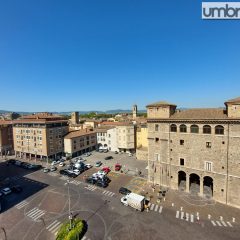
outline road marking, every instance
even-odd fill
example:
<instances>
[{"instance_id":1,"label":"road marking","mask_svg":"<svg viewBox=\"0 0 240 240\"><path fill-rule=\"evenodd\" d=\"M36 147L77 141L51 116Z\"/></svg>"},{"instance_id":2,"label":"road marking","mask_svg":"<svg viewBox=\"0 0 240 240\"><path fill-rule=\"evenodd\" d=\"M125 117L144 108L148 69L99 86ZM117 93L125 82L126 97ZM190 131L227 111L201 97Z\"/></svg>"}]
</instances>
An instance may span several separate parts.
<instances>
[{"instance_id":1,"label":"road marking","mask_svg":"<svg viewBox=\"0 0 240 240\"><path fill-rule=\"evenodd\" d=\"M216 223L212 220L211 222L213 226L216 226Z\"/></svg>"},{"instance_id":2,"label":"road marking","mask_svg":"<svg viewBox=\"0 0 240 240\"><path fill-rule=\"evenodd\" d=\"M189 221L189 213L186 213L186 221Z\"/></svg>"},{"instance_id":3,"label":"road marking","mask_svg":"<svg viewBox=\"0 0 240 240\"><path fill-rule=\"evenodd\" d=\"M184 212L181 212L181 218L183 221L184 217Z\"/></svg>"},{"instance_id":4,"label":"road marking","mask_svg":"<svg viewBox=\"0 0 240 240\"><path fill-rule=\"evenodd\" d=\"M55 234L60 227L61 223L62 222L58 222L52 226L49 230L51 233Z\"/></svg>"},{"instance_id":5,"label":"road marking","mask_svg":"<svg viewBox=\"0 0 240 240\"><path fill-rule=\"evenodd\" d=\"M41 210L37 208L35 208L26 213L26 215L30 218L35 221L45 214L45 211Z\"/></svg>"},{"instance_id":6,"label":"road marking","mask_svg":"<svg viewBox=\"0 0 240 240\"><path fill-rule=\"evenodd\" d=\"M176 211L176 218L179 218L179 211Z\"/></svg>"},{"instance_id":7,"label":"road marking","mask_svg":"<svg viewBox=\"0 0 240 240\"><path fill-rule=\"evenodd\" d=\"M76 180L73 180L69 182L76 185L80 185L81 183L81 182Z\"/></svg>"},{"instance_id":8,"label":"road marking","mask_svg":"<svg viewBox=\"0 0 240 240\"><path fill-rule=\"evenodd\" d=\"M158 205L156 205L154 211L156 212L158 208Z\"/></svg>"},{"instance_id":9,"label":"road marking","mask_svg":"<svg viewBox=\"0 0 240 240\"><path fill-rule=\"evenodd\" d=\"M81 239L84 240L90 240L90 238L88 238L85 236ZM109 240L111 239L109 238L108 238Z\"/></svg>"},{"instance_id":10,"label":"road marking","mask_svg":"<svg viewBox=\"0 0 240 240\"><path fill-rule=\"evenodd\" d=\"M150 210L153 210L155 205L153 204L152 203Z\"/></svg>"},{"instance_id":11,"label":"road marking","mask_svg":"<svg viewBox=\"0 0 240 240\"><path fill-rule=\"evenodd\" d=\"M191 221L193 224L194 220L194 215L192 213L191 215L190 219L191 217Z\"/></svg>"},{"instance_id":12,"label":"road marking","mask_svg":"<svg viewBox=\"0 0 240 240\"><path fill-rule=\"evenodd\" d=\"M227 227L227 224L222 220L221 222L224 227Z\"/></svg>"},{"instance_id":13,"label":"road marking","mask_svg":"<svg viewBox=\"0 0 240 240\"><path fill-rule=\"evenodd\" d=\"M106 195L107 196L112 197L116 194L115 193L108 191L105 190L102 194Z\"/></svg>"},{"instance_id":14,"label":"road marking","mask_svg":"<svg viewBox=\"0 0 240 240\"><path fill-rule=\"evenodd\" d=\"M226 223L231 227L233 227L231 223L229 222Z\"/></svg>"},{"instance_id":15,"label":"road marking","mask_svg":"<svg viewBox=\"0 0 240 240\"><path fill-rule=\"evenodd\" d=\"M55 221L51 223L51 224L46 227L47 230L53 225L57 222L58 222L56 219Z\"/></svg>"},{"instance_id":16,"label":"road marking","mask_svg":"<svg viewBox=\"0 0 240 240\"><path fill-rule=\"evenodd\" d=\"M218 221L216 221L216 222L218 226L222 226L220 222Z\"/></svg>"},{"instance_id":17,"label":"road marking","mask_svg":"<svg viewBox=\"0 0 240 240\"><path fill-rule=\"evenodd\" d=\"M60 179L65 180L69 179L68 178L68 177L63 175L63 176L60 177Z\"/></svg>"},{"instance_id":18,"label":"road marking","mask_svg":"<svg viewBox=\"0 0 240 240\"><path fill-rule=\"evenodd\" d=\"M90 185L89 185L84 188L90 191L94 191L97 187Z\"/></svg>"},{"instance_id":19,"label":"road marking","mask_svg":"<svg viewBox=\"0 0 240 240\"><path fill-rule=\"evenodd\" d=\"M26 206L27 204L28 206L28 202L24 200L25 201L23 201L16 205L14 206L18 209L20 209Z\"/></svg>"},{"instance_id":20,"label":"road marking","mask_svg":"<svg viewBox=\"0 0 240 240\"><path fill-rule=\"evenodd\" d=\"M163 213L162 212L163 207L161 206L160 205L159 213Z\"/></svg>"},{"instance_id":21,"label":"road marking","mask_svg":"<svg viewBox=\"0 0 240 240\"><path fill-rule=\"evenodd\" d=\"M53 177L58 176L58 173L52 172L51 172L47 174L51 175L49 176L55 176Z\"/></svg>"}]
</instances>

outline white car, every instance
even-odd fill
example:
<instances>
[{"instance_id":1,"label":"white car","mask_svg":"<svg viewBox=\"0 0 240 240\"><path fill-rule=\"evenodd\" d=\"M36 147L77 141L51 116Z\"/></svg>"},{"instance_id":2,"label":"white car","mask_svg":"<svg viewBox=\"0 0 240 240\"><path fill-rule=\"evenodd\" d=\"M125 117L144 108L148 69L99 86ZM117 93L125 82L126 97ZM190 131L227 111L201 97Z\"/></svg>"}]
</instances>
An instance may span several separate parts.
<instances>
[{"instance_id":1,"label":"white car","mask_svg":"<svg viewBox=\"0 0 240 240\"><path fill-rule=\"evenodd\" d=\"M57 164L57 161L54 161L50 164L53 166Z\"/></svg>"},{"instance_id":2,"label":"white car","mask_svg":"<svg viewBox=\"0 0 240 240\"><path fill-rule=\"evenodd\" d=\"M2 189L1 192L5 195L7 195L11 193L12 192L10 188L7 187L7 188Z\"/></svg>"},{"instance_id":3,"label":"white car","mask_svg":"<svg viewBox=\"0 0 240 240\"><path fill-rule=\"evenodd\" d=\"M128 206L127 196L125 196L121 198L121 203L126 206Z\"/></svg>"},{"instance_id":4,"label":"white car","mask_svg":"<svg viewBox=\"0 0 240 240\"><path fill-rule=\"evenodd\" d=\"M92 166L91 164L85 164L85 167L89 169L93 167Z\"/></svg>"},{"instance_id":5,"label":"white car","mask_svg":"<svg viewBox=\"0 0 240 240\"><path fill-rule=\"evenodd\" d=\"M59 167L62 167L66 164L62 162L61 162L59 165Z\"/></svg>"},{"instance_id":6,"label":"white car","mask_svg":"<svg viewBox=\"0 0 240 240\"><path fill-rule=\"evenodd\" d=\"M104 176L108 174L104 171L101 170L96 173L99 175L104 175Z\"/></svg>"},{"instance_id":7,"label":"white car","mask_svg":"<svg viewBox=\"0 0 240 240\"><path fill-rule=\"evenodd\" d=\"M73 171L76 175L80 175L81 172L79 171L81 170L75 169Z\"/></svg>"}]
</instances>

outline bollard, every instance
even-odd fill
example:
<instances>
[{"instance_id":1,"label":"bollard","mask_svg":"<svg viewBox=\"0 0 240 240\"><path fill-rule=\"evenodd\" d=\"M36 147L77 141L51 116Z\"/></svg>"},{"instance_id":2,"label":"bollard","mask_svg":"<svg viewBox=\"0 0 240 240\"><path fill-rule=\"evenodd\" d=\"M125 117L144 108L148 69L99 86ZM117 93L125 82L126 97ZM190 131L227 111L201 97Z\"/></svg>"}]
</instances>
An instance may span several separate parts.
<instances>
[{"instance_id":1,"label":"bollard","mask_svg":"<svg viewBox=\"0 0 240 240\"><path fill-rule=\"evenodd\" d=\"M180 211L183 211L183 207L179 208L182 210Z\"/></svg>"},{"instance_id":2,"label":"bollard","mask_svg":"<svg viewBox=\"0 0 240 240\"><path fill-rule=\"evenodd\" d=\"M232 222L236 223L235 222L235 218L232 218Z\"/></svg>"},{"instance_id":3,"label":"bollard","mask_svg":"<svg viewBox=\"0 0 240 240\"><path fill-rule=\"evenodd\" d=\"M209 213L208 215L208 219L211 219L211 215Z\"/></svg>"},{"instance_id":4,"label":"bollard","mask_svg":"<svg viewBox=\"0 0 240 240\"><path fill-rule=\"evenodd\" d=\"M174 207L174 203L172 203L172 207Z\"/></svg>"},{"instance_id":5,"label":"bollard","mask_svg":"<svg viewBox=\"0 0 240 240\"><path fill-rule=\"evenodd\" d=\"M196 213L197 217L199 217L199 212Z\"/></svg>"},{"instance_id":6,"label":"bollard","mask_svg":"<svg viewBox=\"0 0 240 240\"><path fill-rule=\"evenodd\" d=\"M220 215L220 220L223 221L223 217L221 216Z\"/></svg>"},{"instance_id":7,"label":"bollard","mask_svg":"<svg viewBox=\"0 0 240 240\"><path fill-rule=\"evenodd\" d=\"M164 200L165 202L165 198L164 196Z\"/></svg>"}]
</instances>

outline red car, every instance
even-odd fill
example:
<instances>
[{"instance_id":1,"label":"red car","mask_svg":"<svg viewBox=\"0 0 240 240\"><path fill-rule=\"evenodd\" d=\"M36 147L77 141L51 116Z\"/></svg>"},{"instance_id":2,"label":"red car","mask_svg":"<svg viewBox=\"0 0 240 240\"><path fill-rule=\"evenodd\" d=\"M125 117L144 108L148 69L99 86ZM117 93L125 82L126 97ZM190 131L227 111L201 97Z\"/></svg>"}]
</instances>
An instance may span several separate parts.
<instances>
[{"instance_id":1,"label":"red car","mask_svg":"<svg viewBox=\"0 0 240 240\"><path fill-rule=\"evenodd\" d=\"M102 170L103 171L108 174L111 170L110 169L109 167L103 167Z\"/></svg>"},{"instance_id":2,"label":"red car","mask_svg":"<svg viewBox=\"0 0 240 240\"><path fill-rule=\"evenodd\" d=\"M120 164L116 164L115 167L115 171L120 171L122 166Z\"/></svg>"}]
</instances>

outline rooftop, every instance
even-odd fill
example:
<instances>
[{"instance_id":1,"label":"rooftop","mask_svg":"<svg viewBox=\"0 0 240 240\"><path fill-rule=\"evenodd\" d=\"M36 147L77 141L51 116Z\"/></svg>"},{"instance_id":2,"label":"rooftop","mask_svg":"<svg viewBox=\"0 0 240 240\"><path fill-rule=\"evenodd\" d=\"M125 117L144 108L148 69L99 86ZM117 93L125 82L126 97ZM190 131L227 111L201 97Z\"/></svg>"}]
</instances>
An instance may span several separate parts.
<instances>
[{"instance_id":1,"label":"rooftop","mask_svg":"<svg viewBox=\"0 0 240 240\"><path fill-rule=\"evenodd\" d=\"M158 101L160 102L156 102L148 105L145 107L150 107L165 106L177 106L175 104L169 103L165 101Z\"/></svg>"},{"instance_id":2,"label":"rooftop","mask_svg":"<svg viewBox=\"0 0 240 240\"><path fill-rule=\"evenodd\" d=\"M240 97L236 97L238 98L231 99L225 102L225 104L230 103L240 103Z\"/></svg>"},{"instance_id":3,"label":"rooftop","mask_svg":"<svg viewBox=\"0 0 240 240\"><path fill-rule=\"evenodd\" d=\"M69 134L65 135L64 139L70 139L79 137L89 135L96 133L95 131L89 131L86 129L82 130L74 131L67 133Z\"/></svg>"}]
</instances>

